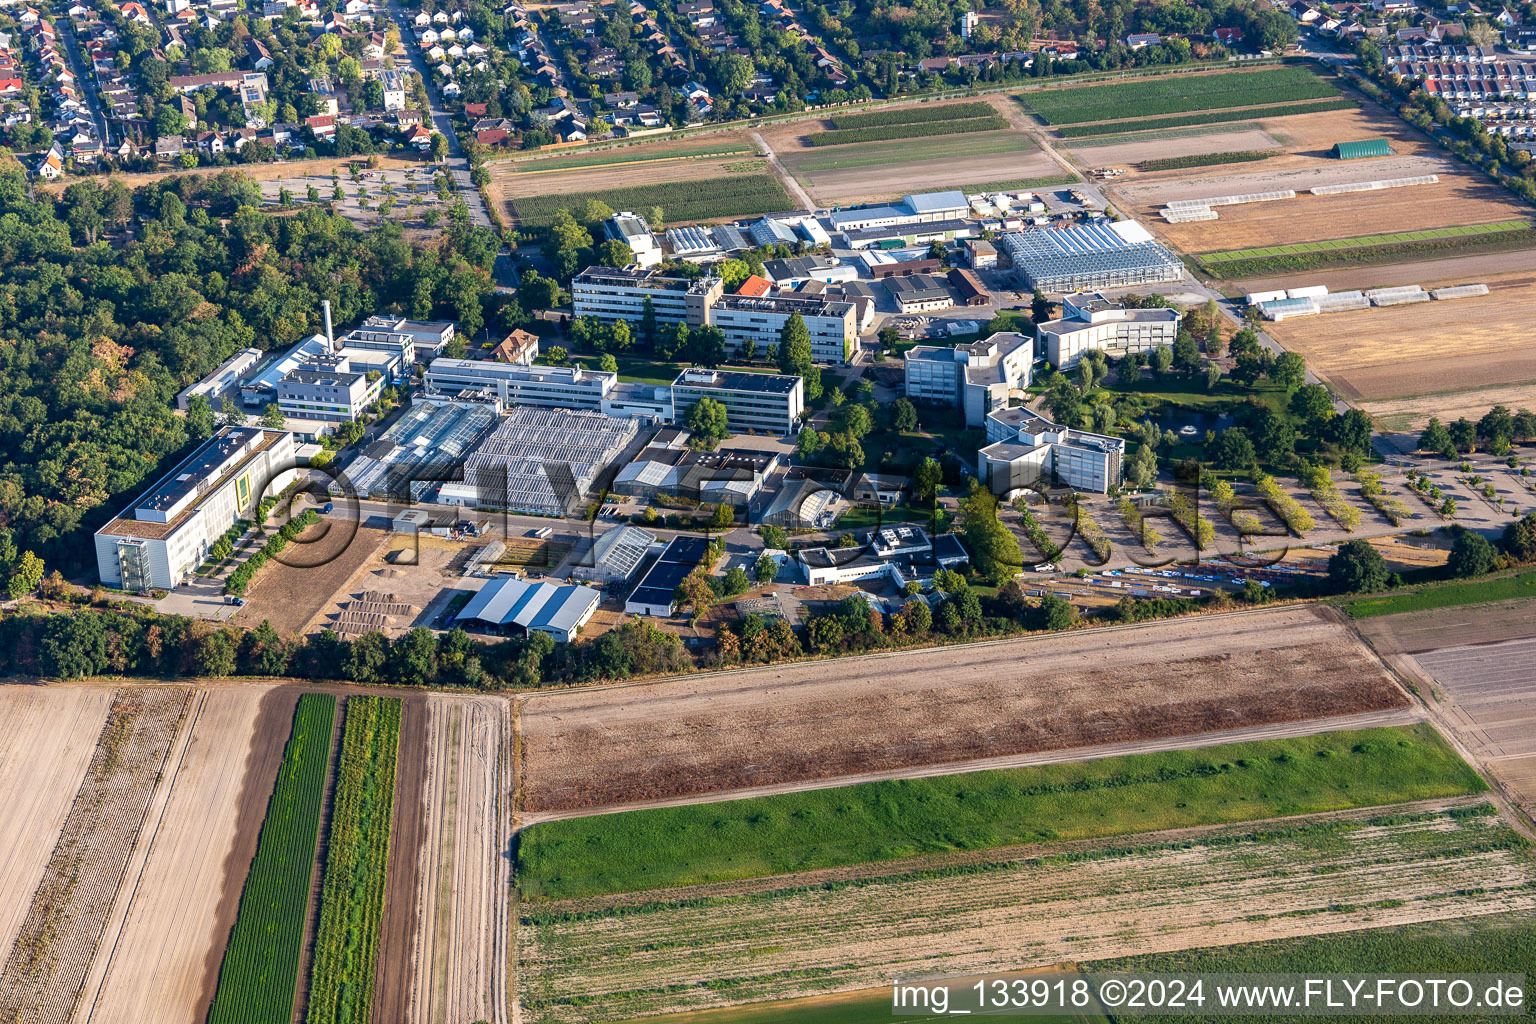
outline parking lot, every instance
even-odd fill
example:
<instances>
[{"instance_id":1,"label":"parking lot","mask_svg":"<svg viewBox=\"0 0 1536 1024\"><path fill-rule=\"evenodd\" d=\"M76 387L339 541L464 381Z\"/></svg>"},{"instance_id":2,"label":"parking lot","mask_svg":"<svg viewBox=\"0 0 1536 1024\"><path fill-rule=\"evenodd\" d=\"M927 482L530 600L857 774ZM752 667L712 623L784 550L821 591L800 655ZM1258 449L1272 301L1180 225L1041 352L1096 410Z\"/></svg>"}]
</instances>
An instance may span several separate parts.
<instances>
[{"instance_id":1,"label":"parking lot","mask_svg":"<svg viewBox=\"0 0 1536 1024\"><path fill-rule=\"evenodd\" d=\"M426 228L430 210L439 218L445 216L456 194L450 190L447 203L440 198L432 167L399 169L359 170L355 175L339 164L331 174L323 172L294 177L278 178L260 182L264 205L271 208L280 207L282 190L287 189L295 208L311 203L329 203L340 214L359 226L375 224L385 215L407 226ZM342 189L343 198L336 199L336 188Z\"/></svg>"}]
</instances>

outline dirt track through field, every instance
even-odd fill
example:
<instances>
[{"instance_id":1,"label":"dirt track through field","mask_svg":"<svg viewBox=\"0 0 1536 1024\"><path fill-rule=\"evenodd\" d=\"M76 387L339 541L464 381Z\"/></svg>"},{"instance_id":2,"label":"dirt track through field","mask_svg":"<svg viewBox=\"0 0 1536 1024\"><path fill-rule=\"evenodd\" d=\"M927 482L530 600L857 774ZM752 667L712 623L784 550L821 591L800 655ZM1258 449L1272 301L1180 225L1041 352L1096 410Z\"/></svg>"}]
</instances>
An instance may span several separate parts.
<instances>
[{"instance_id":1,"label":"dirt track through field","mask_svg":"<svg viewBox=\"0 0 1536 1024\"><path fill-rule=\"evenodd\" d=\"M428 699L425 769L421 777L425 804L425 841L421 844L412 994L404 1020L417 1024L479 1020L508 1024L507 971L510 882L509 842L510 708L506 701L489 698L464 698L433 694Z\"/></svg>"},{"instance_id":2,"label":"dirt track through field","mask_svg":"<svg viewBox=\"0 0 1536 1024\"><path fill-rule=\"evenodd\" d=\"M145 859L120 898L122 918L92 968L78 1021L82 1024L197 1024L204 1020L212 994L208 964L221 958L234 913L220 914L228 891L239 893L274 779L286 729L266 728L276 706L285 703L278 690L242 685L207 689L184 748L167 777L169 789L162 813L152 818ZM261 793L261 805L250 814L252 801L240 799L248 791ZM249 847L242 860L238 847Z\"/></svg>"},{"instance_id":3,"label":"dirt track through field","mask_svg":"<svg viewBox=\"0 0 1536 1024\"><path fill-rule=\"evenodd\" d=\"M893 977L1000 970L1504 912L1536 910L1536 873L1517 838L1497 816L1387 818L1397 807L1314 819L1284 819L1221 832L1222 840L1127 836L1056 858L1048 848L955 871L903 876L869 872L855 885L802 884L800 876L780 876L778 889L724 896L728 913L713 899L718 887L694 886L679 903L653 903L621 913L561 919L562 905L550 906L550 917L523 931L519 974L530 1021L592 1021L885 984ZM728 988L706 984L721 977L733 980Z\"/></svg>"},{"instance_id":4,"label":"dirt track through field","mask_svg":"<svg viewBox=\"0 0 1536 1024\"><path fill-rule=\"evenodd\" d=\"M638 685L531 695L521 700L524 764L523 810L530 813L623 804L1009 755L1176 736L1406 707L1409 701L1374 655L1323 608L1299 607L1249 614L1206 616L1147 626L707 674Z\"/></svg>"},{"instance_id":5,"label":"dirt track through field","mask_svg":"<svg viewBox=\"0 0 1536 1024\"><path fill-rule=\"evenodd\" d=\"M112 698L111 688L57 687L8 685L0 689L0 957L8 956L93 753Z\"/></svg>"},{"instance_id":6,"label":"dirt track through field","mask_svg":"<svg viewBox=\"0 0 1536 1024\"><path fill-rule=\"evenodd\" d=\"M35 1024L62 1024L71 1018L158 783L193 693L181 688L134 688L116 690L89 764L0 977L0 1018Z\"/></svg>"}]
</instances>

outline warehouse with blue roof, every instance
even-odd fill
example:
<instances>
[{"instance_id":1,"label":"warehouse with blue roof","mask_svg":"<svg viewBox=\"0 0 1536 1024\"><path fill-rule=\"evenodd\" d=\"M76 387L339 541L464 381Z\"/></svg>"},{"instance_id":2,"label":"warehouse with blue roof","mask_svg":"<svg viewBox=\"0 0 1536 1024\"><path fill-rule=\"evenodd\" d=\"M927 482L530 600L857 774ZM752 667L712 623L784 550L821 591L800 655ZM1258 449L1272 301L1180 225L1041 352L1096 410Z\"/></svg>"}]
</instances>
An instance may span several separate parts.
<instances>
[{"instance_id":1,"label":"warehouse with blue roof","mask_svg":"<svg viewBox=\"0 0 1536 1024\"><path fill-rule=\"evenodd\" d=\"M572 642L597 609L601 596L598 590L586 586L527 581L511 577L499 577L486 583L455 617L455 624L472 628L477 626L486 631L505 632L511 625L527 632L542 632L561 642Z\"/></svg>"}]
</instances>

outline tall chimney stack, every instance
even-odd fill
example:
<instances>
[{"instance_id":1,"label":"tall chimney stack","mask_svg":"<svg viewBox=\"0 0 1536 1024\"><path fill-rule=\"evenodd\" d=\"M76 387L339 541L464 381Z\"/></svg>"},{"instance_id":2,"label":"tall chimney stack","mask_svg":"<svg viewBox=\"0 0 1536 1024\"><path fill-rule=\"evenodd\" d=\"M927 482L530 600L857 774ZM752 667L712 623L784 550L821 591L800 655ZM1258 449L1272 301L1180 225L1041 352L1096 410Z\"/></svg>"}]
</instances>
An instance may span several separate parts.
<instances>
[{"instance_id":1,"label":"tall chimney stack","mask_svg":"<svg viewBox=\"0 0 1536 1024\"><path fill-rule=\"evenodd\" d=\"M325 330L328 346L328 350L331 354L335 353L336 349L332 326L331 307L329 300L323 300L322 305L323 309Z\"/></svg>"}]
</instances>

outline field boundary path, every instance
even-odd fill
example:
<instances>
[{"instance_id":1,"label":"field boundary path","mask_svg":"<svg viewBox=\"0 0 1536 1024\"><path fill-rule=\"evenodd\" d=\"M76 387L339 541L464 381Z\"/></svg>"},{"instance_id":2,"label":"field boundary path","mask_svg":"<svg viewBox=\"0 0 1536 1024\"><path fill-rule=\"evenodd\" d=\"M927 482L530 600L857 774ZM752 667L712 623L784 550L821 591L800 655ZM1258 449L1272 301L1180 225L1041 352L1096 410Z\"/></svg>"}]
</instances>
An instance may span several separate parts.
<instances>
[{"instance_id":1,"label":"field boundary path","mask_svg":"<svg viewBox=\"0 0 1536 1024\"><path fill-rule=\"evenodd\" d=\"M769 144L765 141L760 132L753 130L751 137L764 153L768 162L770 169L794 199L800 204L800 208L810 211L816 210L818 205L788 170Z\"/></svg>"},{"instance_id":2,"label":"field boundary path","mask_svg":"<svg viewBox=\"0 0 1536 1024\"><path fill-rule=\"evenodd\" d=\"M131 855L115 905L108 918L96 956L87 975L79 1005L86 1008L82 1018L87 1021L94 1017L107 982L119 962L118 953L123 933L138 896L146 868L164 826L173 791L180 776L191 741L207 703L208 691L199 688L192 697L193 705L184 717L184 722L166 761L167 766L175 765L167 772L162 772L162 779L151 800L145 823L153 822L152 828L142 831Z\"/></svg>"},{"instance_id":3,"label":"field boundary path","mask_svg":"<svg viewBox=\"0 0 1536 1024\"><path fill-rule=\"evenodd\" d=\"M1196 749L1230 743L1303 737L1324 732L1417 724L1429 718L1422 708L1410 707L1209 732L1137 741L1043 751L814 779L784 784L719 791L658 800L542 812L521 812L518 830L543 822L629 811L729 801L839 787L872 782L936 777L982 771L1085 761L1118 756Z\"/></svg>"}]
</instances>

